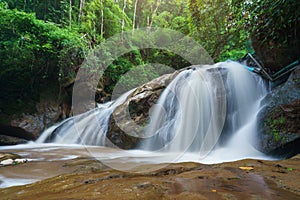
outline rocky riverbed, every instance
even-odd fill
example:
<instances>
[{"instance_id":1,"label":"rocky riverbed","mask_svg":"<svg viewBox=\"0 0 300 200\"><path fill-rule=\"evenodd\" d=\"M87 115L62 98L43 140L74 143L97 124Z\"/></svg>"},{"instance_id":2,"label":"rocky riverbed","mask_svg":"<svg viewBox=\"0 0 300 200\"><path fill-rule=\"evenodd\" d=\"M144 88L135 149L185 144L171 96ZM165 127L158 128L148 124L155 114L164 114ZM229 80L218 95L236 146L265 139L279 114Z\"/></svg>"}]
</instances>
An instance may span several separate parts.
<instances>
[{"instance_id":1,"label":"rocky riverbed","mask_svg":"<svg viewBox=\"0 0 300 200\"><path fill-rule=\"evenodd\" d=\"M0 199L6 199L99 199L294 199L300 199L300 154L289 159L272 161L249 159L210 165L191 162L168 164L141 164L136 166L134 171L139 173L119 171L111 168L96 159L83 155L73 159L65 159L55 160L47 159L0 167L1 175L8 176L14 173L19 174L23 173L23 177L35 176L35 178L42 180L31 184L11 187L0 189ZM122 162L122 158L116 158L110 160L126 168L132 161ZM154 171L146 171L154 167L159 168ZM110 152L108 149L106 153Z\"/></svg>"}]
</instances>

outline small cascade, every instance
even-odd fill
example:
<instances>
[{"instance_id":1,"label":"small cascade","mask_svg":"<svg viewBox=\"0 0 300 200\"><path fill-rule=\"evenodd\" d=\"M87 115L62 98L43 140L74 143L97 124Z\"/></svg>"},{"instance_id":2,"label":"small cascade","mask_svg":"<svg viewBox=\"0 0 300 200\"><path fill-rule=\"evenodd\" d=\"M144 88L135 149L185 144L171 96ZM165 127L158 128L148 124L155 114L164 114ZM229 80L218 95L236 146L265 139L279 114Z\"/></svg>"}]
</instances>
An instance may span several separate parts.
<instances>
[{"instance_id":1,"label":"small cascade","mask_svg":"<svg viewBox=\"0 0 300 200\"><path fill-rule=\"evenodd\" d=\"M96 108L80 115L75 116L67 119L58 124L51 127L44 131L38 139L37 142L40 143L49 142L63 144L81 144L90 145L105 146L107 138L106 137L106 133L108 129L110 116L115 109L126 100L127 96L131 94L132 90L127 92L121 96L114 102L110 102L100 105Z\"/></svg>"},{"instance_id":2,"label":"small cascade","mask_svg":"<svg viewBox=\"0 0 300 200\"><path fill-rule=\"evenodd\" d=\"M243 157L259 156L263 155L251 146L255 142L256 132L256 116L260 108L260 100L266 95L267 91L266 85L262 79L255 74L250 72L241 64L235 62L227 61L208 66L193 66L187 70L183 70L168 86L162 93L157 103L153 108L150 118L150 122L145 128L145 134L150 137L143 139L137 149L161 153L186 152L198 155L198 159L205 159L208 163L226 159L230 160L239 159ZM130 91L120 96L116 101L101 105L93 110L68 119L55 126L51 127L43 133L37 141L42 142L87 144L88 145L106 146L108 142L106 136L109 124L109 120L114 110L125 101L132 91Z\"/></svg>"}]
</instances>

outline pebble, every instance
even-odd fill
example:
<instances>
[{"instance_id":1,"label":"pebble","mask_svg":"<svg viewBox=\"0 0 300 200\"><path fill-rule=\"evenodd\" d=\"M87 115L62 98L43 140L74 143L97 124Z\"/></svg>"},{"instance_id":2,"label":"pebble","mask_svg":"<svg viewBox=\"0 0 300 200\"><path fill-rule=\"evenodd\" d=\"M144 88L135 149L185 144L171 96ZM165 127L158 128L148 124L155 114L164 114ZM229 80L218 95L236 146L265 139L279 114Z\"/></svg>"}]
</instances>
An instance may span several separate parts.
<instances>
[{"instance_id":1,"label":"pebble","mask_svg":"<svg viewBox=\"0 0 300 200\"><path fill-rule=\"evenodd\" d=\"M0 165L1 164L2 165L9 165L13 164L14 160L13 162L13 159L8 159L1 161Z\"/></svg>"},{"instance_id":2,"label":"pebble","mask_svg":"<svg viewBox=\"0 0 300 200\"><path fill-rule=\"evenodd\" d=\"M14 159L16 160L11 159L7 159L0 162L0 165L8 165L17 164L24 163L28 161L27 159L22 158L20 159Z\"/></svg>"},{"instance_id":3,"label":"pebble","mask_svg":"<svg viewBox=\"0 0 300 200\"><path fill-rule=\"evenodd\" d=\"M20 159L15 159L14 161L17 163L24 163L28 161L27 159L22 158Z\"/></svg>"}]
</instances>

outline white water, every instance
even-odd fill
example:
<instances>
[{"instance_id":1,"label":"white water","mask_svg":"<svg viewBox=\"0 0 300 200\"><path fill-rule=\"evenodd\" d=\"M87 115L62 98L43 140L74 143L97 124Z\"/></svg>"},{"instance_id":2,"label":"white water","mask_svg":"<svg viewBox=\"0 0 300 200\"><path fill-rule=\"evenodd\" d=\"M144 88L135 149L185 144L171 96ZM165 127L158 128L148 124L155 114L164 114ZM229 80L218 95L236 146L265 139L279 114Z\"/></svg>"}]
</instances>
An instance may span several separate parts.
<instances>
[{"instance_id":1,"label":"white water","mask_svg":"<svg viewBox=\"0 0 300 200\"><path fill-rule=\"evenodd\" d=\"M152 113L150 123L146 128L146 135L153 136L142 141L138 148L142 150L159 153L175 153L175 157L170 158L170 162L180 159L185 153L191 153L197 155L196 160L200 162L207 162L211 163L255 157L265 157L251 145L255 142L256 132L256 117L259 107L261 98L267 93L267 89L261 78L245 69L245 67L235 62L223 62L210 66L195 66L188 70L181 72L168 86L161 95ZM107 145L106 133L108 128L109 119L114 109L125 101L132 91L129 91L114 102L102 105L100 107L75 117L68 119L61 123L46 130L36 142L49 142L64 144L79 144L103 146Z\"/></svg>"},{"instance_id":2,"label":"white water","mask_svg":"<svg viewBox=\"0 0 300 200\"><path fill-rule=\"evenodd\" d=\"M223 127L226 115L226 92L223 83L222 78L217 69L211 69L211 67L203 66L201 67L195 67L178 75L174 81L168 86L161 96L151 118L151 122L146 130L151 135L155 135L154 137L142 143L141 148L147 150L159 149L158 152L193 152L198 154L202 158L206 156L213 148L217 142Z\"/></svg>"},{"instance_id":3,"label":"white water","mask_svg":"<svg viewBox=\"0 0 300 200\"><path fill-rule=\"evenodd\" d=\"M193 161L208 164L239 160L248 158L265 159L271 159L255 149L253 145L256 140L256 116L260 108L260 102L267 92L267 88L260 77L248 71L241 65L234 62L225 62L209 66L196 67L182 72L171 82L161 95L152 112L150 123L144 133L150 137L143 141L136 150L113 149L105 147L107 143L106 134L110 117L114 110L125 101L132 91L127 92L115 101L101 105L93 110L68 119L46 130L35 143L20 145L0 147L0 151L8 151L16 153L35 162L38 167L40 162L57 161L64 161L80 157L95 157L104 164L116 169L126 171L135 171L136 166L148 163L171 163ZM3 173L0 177L0 187L6 187L34 182L58 174L55 170L50 170L44 167L36 169L32 168L26 177L23 170L11 172L4 169L14 169L5 167L1 169ZM150 171L157 168L146 168ZM23 168L26 169L26 163ZM162 167L164 165L156 165Z\"/></svg>"},{"instance_id":4,"label":"white water","mask_svg":"<svg viewBox=\"0 0 300 200\"><path fill-rule=\"evenodd\" d=\"M166 161L171 162L175 162L179 160L190 158L194 161L205 163L215 163L246 158L262 158L266 157L252 146L256 139L256 116L260 106L260 101L267 92L267 88L260 77L250 72L243 66L235 62L223 62L210 66L195 66L188 70L181 72L168 86L161 95L151 115L151 121L145 130L145 134L151 137L141 142L138 149L144 151L146 157L155 152L159 155L163 154L174 155L168 157ZM114 109L125 101L132 91L129 91L114 102L102 105L100 107L78 116L68 119L61 123L46 130L36 142L49 142L64 144L79 144L103 146L107 145L106 133L108 128L109 119Z\"/></svg>"},{"instance_id":5,"label":"white water","mask_svg":"<svg viewBox=\"0 0 300 200\"><path fill-rule=\"evenodd\" d=\"M87 112L77 116L69 118L62 122L57 125L51 127L43 132L36 142L39 143L47 142L51 142L61 144L82 144L89 145L106 146L106 133L108 129L109 121L110 117L112 113L115 109L117 107L125 101L127 97L133 91L129 91L120 97L114 102L109 102L105 104L99 105L99 107Z\"/></svg>"},{"instance_id":6,"label":"white water","mask_svg":"<svg viewBox=\"0 0 300 200\"><path fill-rule=\"evenodd\" d=\"M264 97L267 92L267 88L260 77L247 71L242 65L234 62L217 63L212 67L200 67L182 72L169 86L162 94L152 116L152 120L147 130L150 135L155 135L154 137L142 143L139 148L146 150L156 150L157 153L166 153L175 152L168 160L172 163L174 160L197 161L203 163L215 163L227 161L231 161L246 158L266 158L262 153L256 150L253 146L256 140L256 116L260 108L260 100ZM222 77L216 71L217 68L222 71Z\"/></svg>"}]
</instances>

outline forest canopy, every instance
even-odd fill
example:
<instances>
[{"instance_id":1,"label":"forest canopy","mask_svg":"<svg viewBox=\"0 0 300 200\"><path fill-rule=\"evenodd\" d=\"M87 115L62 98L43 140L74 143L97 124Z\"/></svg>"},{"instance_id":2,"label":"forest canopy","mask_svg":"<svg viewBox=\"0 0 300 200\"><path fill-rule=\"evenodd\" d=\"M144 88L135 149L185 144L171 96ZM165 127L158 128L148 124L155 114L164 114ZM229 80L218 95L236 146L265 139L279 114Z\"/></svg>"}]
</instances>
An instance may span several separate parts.
<instances>
[{"instance_id":1,"label":"forest canopy","mask_svg":"<svg viewBox=\"0 0 300 200\"><path fill-rule=\"evenodd\" d=\"M229 59L235 60L242 57L248 52L256 53L262 62L269 66L281 67L299 58L300 52L299 44L300 4L298 0L261 0L257 1L247 0L95 0L48 0L44 1L34 0L1 0L0 5L0 53L1 58L0 69L0 79L1 95L0 106L1 112L10 112L7 105L12 101L19 102L19 107L14 106L15 110L23 107L24 103L38 100L40 91L46 89L49 83L60 90L73 82L77 71L87 54L104 41L116 34L141 28L146 27L150 30L155 27L169 28L180 32L193 38L204 47L215 61L223 61ZM123 74L136 66L151 63L155 61L172 67L176 69L188 66L187 62L174 53L157 49L137 49L115 60L105 72L105 82L98 85L107 93L111 93L114 86ZM145 76L152 71L146 70Z\"/></svg>"}]
</instances>

